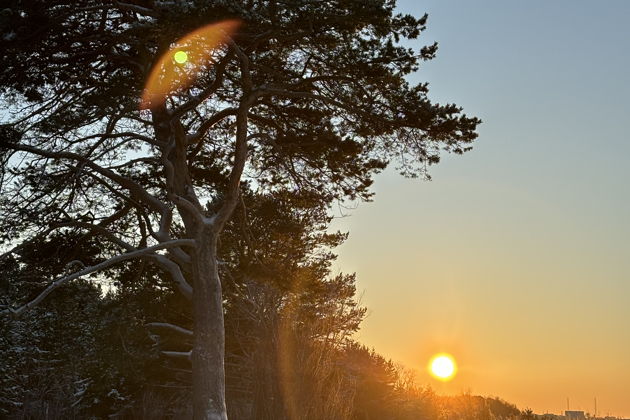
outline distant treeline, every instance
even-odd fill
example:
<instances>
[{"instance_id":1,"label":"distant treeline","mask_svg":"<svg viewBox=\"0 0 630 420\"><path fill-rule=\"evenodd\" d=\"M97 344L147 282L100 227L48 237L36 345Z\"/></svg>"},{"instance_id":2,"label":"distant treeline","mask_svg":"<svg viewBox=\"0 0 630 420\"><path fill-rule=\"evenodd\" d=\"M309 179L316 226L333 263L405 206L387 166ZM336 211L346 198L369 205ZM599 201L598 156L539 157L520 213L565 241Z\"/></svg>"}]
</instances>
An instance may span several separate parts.
<instances>
[{"instance_id":1,"label":"distant treeline","mask_svg":"<svg viewBox=\"0 0 630 420\"><path fill-rule=\"evenodd\" d=\"M351 339L366 313L355 298L355 275L331 275L330 266L335 257L331 250L345 239L345 234L327 232L329 217L325 209L312 206L307 197L247 195L242 209L222 237L226 332L227 403L231 419L245 419L508 419L521 415L516 407L497 399L467 395L443 397L426 388L418 387L408 372ZM103 275L67 284L38 306L19 318L0 318L0 417L41 419L104 418L187 418L191 417L190 394L191 380L189 355L192 325L189 302L173 289L172 283L150 264L134 263ZM2 305L28 300L50 281L50 274L68 272L76 260L88 261L105 244L71 231L22 248L16 256L0 262Z\"/></svg>"},{"instance_id":2,"label":"distant treeline","mask_svg":"<svg viewBox=\"0 0 630 420\"><path fill-rule=\"evenodd\" d=\"M67 286L51 299L22 319L2 322L0 349L0 418L61 419L104 417L139 419L191 418L189 364L185 357L170 357L160 351L180 351L185 355L187 338L176 331L160 331L161 335L154 335L144 324L159 318L169 296L158 298L150 289L133 291L147 307L143 309L132 301L126 291L101 295L101 290L84 281ZM311 318L303 311L282 312L278 307L269 311L264 300L280 292L264 289L258 303L249 295L246 307L229 317L228 394L229 413L233 419L504 419L521 418L518 408L499 399L469 395L439 396L429 389L416 386L410 374L371 350L347 339L333 322L341 322L342 306L328 301L323 291L321 304L331 305L330 319ZM351 278L338 278L327 283L331 291L351 290Z\"/></svg>"}]
</instances>

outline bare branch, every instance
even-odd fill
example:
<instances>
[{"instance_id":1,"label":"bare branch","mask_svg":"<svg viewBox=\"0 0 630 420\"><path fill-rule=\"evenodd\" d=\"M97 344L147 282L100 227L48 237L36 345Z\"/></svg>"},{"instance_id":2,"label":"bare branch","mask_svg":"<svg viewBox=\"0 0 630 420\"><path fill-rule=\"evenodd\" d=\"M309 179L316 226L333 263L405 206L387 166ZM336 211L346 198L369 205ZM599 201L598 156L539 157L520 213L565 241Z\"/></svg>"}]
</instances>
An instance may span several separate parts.
<instances>
[{"instance_id":1,"label":"bare branch","mask_svg":"<svg viewBox=\"0 0 630 420\"><path fill-rule=\"evenodd\" d=\"M129 251L137 250L134 246L124 241L108 230L101 226L92 224L87 222L71 221L55 224L54 226L58 228L65 227L78 227L90 230L90 231L98 233L110 240L111 242L116 244Z\"/></svg>"},{"instance_id":2,"label":"bare branch","mask_svg":"<svg viewBox=\"0 0 630 420\"><path fill-rule=\"evenodd\" d=\"M40 156L55 159L68 159L78 161L83 163L88 167L122 186L130 191L134 195L156 210L161 213L167 208L166 204L162 202L145 190L143 187L132 180L100 166L91 160L78 154L70 152L54 152L27 145L5 142L1 142L1 145L10 149L28 152Z\"/></svg>"},{"instance_id":3,"label":"bare branch","mask_svg":"<svg viewBox=\"0 0 630 420\"><path fill-rule=\"evenodd\" d=\"M216 124L229 116L233 116L237 114L238 110L237 108L230 107L222 110L216 113L211 117L205 120L196 131L192 134L188 136L187 143L190 144L194 143L200 140L206 132Z\"/></svg>"},{"instance_id":4,"label":"bare branch","mask_svg":"<svg viewBox=\"0 0 630 420\"><path fill-rule=\"evenodd\" d=\"M144 324L148 327L156 328L161 329L165 329L173 331L182 334L186 336L190 337L194 336L192 331L176 325L170 323L158 322L153 322L151 323Z\"/></svg>"},{"instance_id":5,"label":"bare branch","mask_svg":"<svg viewBox=\"0 0 630 420\"><path fill-rule=\"evenodd\" d=\"M219 232L232 213L238 202L240 185L241 178L247 158L247 144L248 116L249 110L261 93L260 91L252 92L252 81L250 71L250 62L249 58L238 46L234 41L230 39L229 43L236 53L240 61L240 65L244 95L240 102L236 117L236 136L234 158L233 166L230 174L225 201L214 217L212 225L215 232Z\"/></svg>"},{"instance_id":6,"label":"bare branch","mask_svg":"<svg viewBox=\"0 0 630 420\"><path fill-rule=\"evenodd\" d=\"M249 93L252 89L253 86L251 77L250 68L250 62L249 58L232 39L229 39L228 44L233 48L237 55L241 64L240 66L241 70L242 82L243 89L245 93Z\"/></svg>"},{"instance_id":7,"label":"bare branch","mask_svg":"<svg viewBox=\"0 0 630 420\"><path fill-rule=\"evenodd\" d=\"M7 257L18 252L22 249L38 241L44 240L48 235L59 228L74 222L70 222L68 223L64 223L56 224L45 230L37 234L33 237L24 241L6 252L0 255L0 261L4 260ZM97 229L104 234L104 227L117 220L128 212L129 207L123 207L122 209L103 219L96 225L94 225L87 223L76 222L77 224L90 225L81 227L93 229L91 228ZM107 236L112 235L111 239L116 239L116 244L118 240L120 240L107 231ZM124 247L129 250L135 250L135 248L129 248L125 245Z\"/></svg>"},{"instance_id":8,"label":"bare branch","mask_svg":"<svg viewBox=\"0 0 630 420\"><path fill-rule=\"evenodd\" d=\"M127 131L127 132L108 133L102 134L96 134L85 136L73 141L76 143L81 142L95 138L103 139L118 138L133 138L150 144L159 147L163 146L163 145L151 138L137 133Z\"/></svg>"},{"instance_id":9,"label":"bare branch","mask_svg":"<svg viewBox=\"0 0 630 420\"><path fill-rule=\"evenodd\" d=\"M166 257L162 255L155 254L147 256L157 262L161 266L167 270L171 275L172 279L177 283L179 289L183 296L189 300L192 300L192 296L193 290L189 283L185 279L183 275L179 266L175 263ZM175 248L180 250L180 248Z\"/></svg>"},{"instance_id":10,"label":"bare branch","mask_svg":"<svg viewBox=\"0 0 630 420\"><path fill-rule=\"evenodd\" d=\"M113 2L119 9L124 10L132 11L142 15L150 16L154 17L158 17L160 15L156 11L134 4L125 3L118 1Z\"/></svg>"},{"instance_id":11,"label":"bare branch","mask_svg":"<svg viewBox=\"0 0 630 420\"><path fill-rule=\"evenodd\" d=\"M202 224L206 223L206 219L202 211L197 206L187 199L176 194L169 194L168 197L172 202L176 204L179 208L187 210L198 222Z\"/></svg>"},{"instance_id":12,"label":"bare branch","mask_svg":"<svg viewBox=\"0 0 630 420\"><path fill-rule=\"evenodd\" d=\"M50 284L35 298L26 304L18 308L8 308L0 311L0 315L7 314L13 314L18 316L37 305L51 293L56 289L65 283L95 272L103 270L121 262L136 258L143 257L153 254L157 250L183 246L195 246L196 241L189 239L179 239L115 256L98 264L84 268L84 269L70 275L62 277L54 281Z\"/></svg>"},{"instance_id":13,"label":"bare branch","mask_svg":"<svg viewBox=\"0 0 630 420\"><path fill-rule=\"evenodd\" d=\"M234 163L230 175L226 197L223 204L216 214L213 225L216 232L220 231L238 203L240 183L242 175L247 158L247 141L248 115L249 109L257 98L257 94L251 94L242 100L239 107L237 115L236 140L234 158Z\"/></svg>"},{"instance_id":14,"label":"bare branch","mask_svg":"<svg viewBox=\"0 0 630 420\"><path fill-rule=\"evenodd\" d=\"M190 361L191 359L191 351L186 352L170 351L161 351L161 355L162 354L169 357L178 358L182 358L186 359Z\"/></svg>"}]
</instances>

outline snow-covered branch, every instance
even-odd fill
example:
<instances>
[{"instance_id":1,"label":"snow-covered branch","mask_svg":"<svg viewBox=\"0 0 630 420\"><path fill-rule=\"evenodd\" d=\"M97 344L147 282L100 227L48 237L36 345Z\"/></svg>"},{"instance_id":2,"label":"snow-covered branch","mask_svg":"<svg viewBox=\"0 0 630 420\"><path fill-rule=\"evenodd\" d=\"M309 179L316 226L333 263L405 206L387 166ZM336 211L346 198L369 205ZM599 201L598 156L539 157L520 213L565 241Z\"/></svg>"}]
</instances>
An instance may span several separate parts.
<instances>
[{"instance_id":1,"label":"snow-covered branch","mask_svg":"<svg viewBox=\"0 0 630 420\"><path fill-rule=\"evenodd\" d=\"M37 305L51 293L56 289L65 283L95 272L103 270L121 262L136 258L154 255L155 251L174 247L189 246L195 246L196 242L191 239L178 239L123 254L118 255L95 265L87 267L70 275L62 277L54 281L45 288L39 295L29 302L17 308L5 308L0 311L0 315L11 314L18 316Z\"/></svg>"},{"instance_id":2,"label":"snow-covered branch","mask_svg":"<svg viewBox=\"0 0 630 420\"><path fill-rule=\"evenodd\" d=\"M161 355L162 354L169 357L178 358L182 358L186 359L190 361L191 359L191 351L186 352L170 351L161 351Z\"/></svg>"},{"instance_id":3,"label":"snow-covered branch","mask_svg":"<svg viewBox=\"0 0 630 420\"><path fill-rule=\"evenodd\" d=\"M162 255L154 254L148 256L155 261L161 266L167 270L170 274L172 279L177 283L179 289L183 296L190 300L192 299L192 288L185 278L177 264L166 257Z\"/></svg>"},{"instance_id":4,"label":"snow-covered branch","mask_svg":"<svg viewBox=\"0 0 630 420\"><path fill-rule=\"evenodd\" d=\"M146 326L152 328L165 329L179 333L189 337L193 337L193 333L192 331L176 325L168 323L160 322L153 322L151 323L147 323Z\"/></svg>"}]
</instances>

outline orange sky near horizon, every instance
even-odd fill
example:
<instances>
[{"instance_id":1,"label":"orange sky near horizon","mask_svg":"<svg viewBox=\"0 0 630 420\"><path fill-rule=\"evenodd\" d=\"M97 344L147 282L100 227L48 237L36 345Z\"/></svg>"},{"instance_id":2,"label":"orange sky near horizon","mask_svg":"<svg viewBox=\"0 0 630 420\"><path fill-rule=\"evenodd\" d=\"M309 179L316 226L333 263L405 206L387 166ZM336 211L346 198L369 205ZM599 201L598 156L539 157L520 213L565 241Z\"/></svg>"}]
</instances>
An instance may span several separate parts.
<instances>
[{"instance_id":1,"label":"orange sky near horizon","mask_svg":"<svg viewBox=\"0 0 630 420\"><path fill-rule=\"evenodd\" d=\"M434 181L407 180L388 170L376 178L374 203L364 203L334 221L333 228L351 232L348 241L340 248L335 270L358 273L358 292L369 312L357 339L390 359L418 370L418 383L430 385L439 393L470 393L496 396L539 413L562 413L569 401L571 409L593 413L595 397L599 413L630 418L630 247L630 185L630 136L627 129L630 55L630 3L619 1L600 3L572 2L432 1L414 2L410 0L399 3L399 10L417 15L429 12L428 29L416 46L439 42L438 58L424 66L412 80L430 82L430 97L439 102L454 102L483 120L475 149L461 157L448 155L430 171ZM445 351L456 358L459 370L452 382L438 382L425 369L432 354Z\"/></svg>"}]
</instances>

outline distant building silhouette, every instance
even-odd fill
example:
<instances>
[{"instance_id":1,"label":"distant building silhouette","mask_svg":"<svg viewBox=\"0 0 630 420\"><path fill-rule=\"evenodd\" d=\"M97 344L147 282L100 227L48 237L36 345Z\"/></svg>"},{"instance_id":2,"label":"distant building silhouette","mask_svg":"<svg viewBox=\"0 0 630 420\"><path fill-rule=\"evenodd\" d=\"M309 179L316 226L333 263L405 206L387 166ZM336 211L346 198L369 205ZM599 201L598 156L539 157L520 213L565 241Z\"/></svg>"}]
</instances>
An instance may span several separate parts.
<instances>
[{"instance_id":1,"label":"distant building silhouette","mask_svg":"<svg viewBox=\"0 0 630 420\"><path fill-rule=\"evenodd\" d=\"M583 411L565 411L565 418L568 420L581 420L586 419L586 417Z\"/></svg>"}]
</instances>

